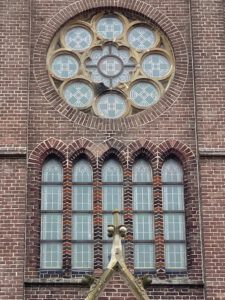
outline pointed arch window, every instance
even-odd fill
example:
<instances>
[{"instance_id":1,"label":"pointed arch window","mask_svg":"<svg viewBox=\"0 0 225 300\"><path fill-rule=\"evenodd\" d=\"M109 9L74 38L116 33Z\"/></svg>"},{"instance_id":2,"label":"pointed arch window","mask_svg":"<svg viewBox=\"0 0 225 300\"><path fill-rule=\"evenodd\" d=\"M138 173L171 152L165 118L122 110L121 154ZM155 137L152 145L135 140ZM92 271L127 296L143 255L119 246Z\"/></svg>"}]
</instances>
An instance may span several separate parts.
<instances>
[{"instance_id":1,"label":"pointed arch window","mask_svg":"<svg viewBox=\"0 0 225 300\"><path fill-rule=\"evenodd\" d=\"M112 213L116 208L121 212L120 217L121 215L121 223L122 221L123 199L123 172L121 164L117 160L113 159L108 159L104 164L102 170L102 185L103 185L102 189L103 213L103 266L106 267L108 263L110 258L111 248L111 240L107 236L107 225L113 224L113 217Z\"/></svg>"},{"instance_id":2,"label":"pointed arch window","mask_svg":"<svg viewBox=\"0 0 225 300\"><path fill-rule=\"evenodd\" d=\"M74 165L73 170L73 174L72 181L73 179L72 202L72 245L72 268L76 270L79 269L93 269L93 173L92 168L89 162L85 159L79 159Z\"/></svg>"},{"instance_id":3,"label":"pointed arch window","mask_svg":"<svg viewBox=\"0 0 225 300\"><path fill-rule=\"evenodd\" d=\"M184 197L183 170L181 164L176 159L170 158L164 162L162 170L163 212L164 210L164 229L165 251L165 266L167 270L176 271L182 270L186 270L186 244L185 221Z\"/></svg>"},{"instance_id":4,"label":"pointed arch window","mask_svg":"<svg viewBox=\"0 0 225 300\"><path fill-rule=\"evenodd\" d=\"M154 231L153 199L152 174L152 170L150 165L145 159L139 159L134 163L132 172L133 192L133 209L134 217L133 215L134 226L133 224L134 232L134 263L135 269L155 269Z\"/></svg>"},{"instance_id":5,"label":"pointed arch window","mask_svg":"<svg viewBox=\"0 0 225 300\"><path fill-rule=\"evenodd\" d=\"M42 170L42 177L41 200L41 246L40 265L41 269L62 269L62 220L63 198L63 171L61 163L55 158L51 158L44 163Z\"/></svg>"}]
</instances>

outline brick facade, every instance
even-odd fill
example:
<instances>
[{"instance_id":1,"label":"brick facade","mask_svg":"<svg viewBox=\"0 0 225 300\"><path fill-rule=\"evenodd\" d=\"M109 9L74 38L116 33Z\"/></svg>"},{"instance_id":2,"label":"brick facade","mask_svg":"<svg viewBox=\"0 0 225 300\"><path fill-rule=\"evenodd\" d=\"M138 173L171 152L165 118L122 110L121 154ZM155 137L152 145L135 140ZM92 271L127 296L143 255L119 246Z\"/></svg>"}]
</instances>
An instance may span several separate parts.
<instances>
[{"instance_id":1,"label":"brick facade","mask_svg":"<svg viewBox=\"0 0 225 300\"><path fill-rule=\"evenodd\" d=\"M224 27L225 9L223 0L122 0L89 0L85 1L73 0L0 0L2 28L0 33L1 91L0 159L1 165L0 202L0 299L16 299L20 300L39 299L84 299L88 291L87 287L74 283L84 274L74 274L71 270L71 183L73 162L84 154L92 165L94 174L94 275L96 279L102 272L102 218L101 171L104 160L113 155L121 162L124 173L124 221L128 229L125 246L126 250L126 261L129 268L133 273L133 240L131 173L133 162L140 154L147 158L152 165L153 175L156 254L156 272L152 275L152 284L146 288L150 299L195 299L220 300L225 299L225 228L225 207L224 203L225 185L225 135L224 90L225 60ZM103 120L74 110L61 100L51 84L46 71L46 56L49 45L54 35L61 26L72 17L87 10L94 9L99 10L109 6L121 11L128 10L145 17L149 18L161 28L172 43L176 61L176 74L171 86L161 100L153 107L138 114L117 120ZM175 156L181 161L184 171L185 211L186 222L187 256L188 265L186 274L168 274L165 270L163 243L162 195L161 172L163 162L170 154ZM63 195L63 271L57 273L39 272L40 252L40 226L41 168L44 161L49 155L54 155L62 162L64 174ZM104 300L133 299L133 295L118 274L108 284L99 299Z\"/></svg>"}]
</instances>

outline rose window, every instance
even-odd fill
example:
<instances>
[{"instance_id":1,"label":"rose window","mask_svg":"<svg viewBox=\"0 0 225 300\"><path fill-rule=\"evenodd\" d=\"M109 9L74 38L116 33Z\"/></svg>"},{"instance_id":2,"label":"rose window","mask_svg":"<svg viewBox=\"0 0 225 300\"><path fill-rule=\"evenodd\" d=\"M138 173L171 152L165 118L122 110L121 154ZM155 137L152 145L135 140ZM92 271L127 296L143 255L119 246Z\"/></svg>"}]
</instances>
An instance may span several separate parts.
<instances>
[{"instance_id":1,"label":"rose window","mask_svg":"<svg viewBox=\"0 0 225 300\"><path fill-rule=\"evenodd\" d=\"M55 36L49 49L47 57L47 66L50 78L55 88L62 98L72 107L89 114L93 114L99 117L114 119L134 114L153 106L157 103L168 88L173 78L175 71L175 63L172 48L166 36L154 25L150 21L135 19L133 15L125 16L118 13L105 12L99 14L89 15L82 18L72 20L61 29Z\"/></svg>"}]
</instances>

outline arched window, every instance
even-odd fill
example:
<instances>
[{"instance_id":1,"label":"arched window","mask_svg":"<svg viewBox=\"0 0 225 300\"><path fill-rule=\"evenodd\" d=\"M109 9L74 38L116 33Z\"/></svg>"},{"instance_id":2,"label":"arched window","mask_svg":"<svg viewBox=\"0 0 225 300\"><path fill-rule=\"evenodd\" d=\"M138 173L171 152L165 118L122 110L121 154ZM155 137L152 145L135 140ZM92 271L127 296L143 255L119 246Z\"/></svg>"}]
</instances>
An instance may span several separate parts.
<instances>
[{"instance_id":1,"label":"arched window","mask_svg":"<svg viewBox=\"0 0 225 300\"><path fill-rule=\"evenodd\" d=\"M184 199L183 174L183 170L181 164L176 160L171 158L167 159L163 165L162 172L163 194L164 225L165 254L165 265L167 270L175 271L186 270L186 243L185 222Z\"/></svg>"},{"instance_id":2,"label":"arched window","mask_svg":"<svg viewBox=\"0 0 225 300\"><path fill-rule=\"evenodd\" d=\"M133 186L133 209L134 217L133 221L134 247L134 263L135 269L155 269L154 231L153 199L152 176L152 172L150 164L146 160L142 159L138 159L133 166L132 178Z\"/></svg>"},{"instance_id":3,"label":"arched window","mask_svg":"<svg viewBox=\"0 0 225 300\"><path fill-rule=\"evenodd\" d=\"M113 217L112 212L117 209L122 212L123 208L123 173L122 168L120 164L116 159L110 159L104 163L102 170L102 183L103 187L102 189L103 197L102 195L103 207L103 266L106 267L108 263L110 258L111 248L111 240L107 236L107 225L113 224ZM121 216L121 223L122 221L122 214Z\"/></svg>"},{"instance_id":4,"label":"arched window","mask_svg":"<svg viewBox=\"0 0 225 300\"><path fill-rule=\"evenodd\" d=\"M93 269L93 215L92 211L93 207L93 175L92 168L89 162L85 159L80 159L74 164L73 171L72 209L73 216L72 219L72 244L73 242L72 251L72 269Z\"/></svg>"},{"instance_id":5,"label":"arched window","mask_svg":"<svg viewBox=\"0 0 225 300\"><path fill-rule=\"evenodd\" d=\"M43 269L62 269L62 220L63 198L63 192L62 194L63 186L63 171L61 163L57 159L51 158L44 163L42 170L42 178L41 201L41 245L40 268Z\"/></svg>"}]
</instances>

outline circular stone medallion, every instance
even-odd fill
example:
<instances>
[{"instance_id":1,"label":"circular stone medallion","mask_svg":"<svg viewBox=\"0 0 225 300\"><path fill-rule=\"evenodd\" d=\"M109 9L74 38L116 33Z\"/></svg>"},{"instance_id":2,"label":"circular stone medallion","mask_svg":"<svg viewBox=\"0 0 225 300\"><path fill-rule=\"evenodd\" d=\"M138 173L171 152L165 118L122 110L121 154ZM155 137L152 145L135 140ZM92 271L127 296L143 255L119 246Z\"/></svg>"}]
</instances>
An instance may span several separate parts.
<instances>
[{"instance_id":1,"label":"circular stone medallion","mask_svg":"<svg viewBox=\"0 0 225 300\"><path fill-rule=\"evenodd\" d=\"M122 60L118 57L113 55L108 55L101 58L98 63L98 69L101 74L107 77L115 77L119 75L122 72L123 68L123 64Z\"/></svg>"}]
</instances>

